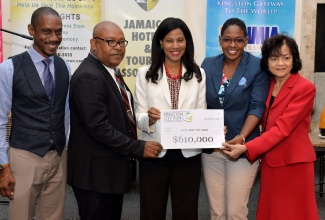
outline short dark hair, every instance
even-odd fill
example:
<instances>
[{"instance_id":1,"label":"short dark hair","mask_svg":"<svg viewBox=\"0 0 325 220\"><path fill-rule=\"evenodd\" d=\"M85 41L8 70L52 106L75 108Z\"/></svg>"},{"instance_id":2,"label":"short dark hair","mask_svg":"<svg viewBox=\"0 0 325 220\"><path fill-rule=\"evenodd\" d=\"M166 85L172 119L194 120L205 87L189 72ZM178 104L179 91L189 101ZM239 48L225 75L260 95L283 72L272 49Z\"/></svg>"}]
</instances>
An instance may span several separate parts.
<instances>
[{"instance_id":1,"label":"short dark hair","mask_svg":"<svg viewBox=\"0 0 325 220\"><path fill-rule=\"evenodd\" d=\"M44 15L52 15L60 17L60 16L57 11L50 7L41 7L37 9L33 12L31 19L31 25L35 28L36 28L36 24L39 18Z\"/></svg>"},{"instance_id":2,"label":"short dark hair","mask_svg":"<svg viewBox=\"0 0 325 220\"><path fill-rule=\"evenodd\" d=\"M243 20L242 20L238 18L229 18L229 19L225 21L221 29L221 31L220 35L223 36L224 31L230 26L235 25L239 27L243 32L244 33L244 37L248 36L247 35L247 32L246 25Z\"/></svg>"},{"instance_id":3,"label":"short dark hair","mask_svg":"<svg viewBox=\"0 0 325 220\"><path fill-rule=\"evenodd\" d=\"M284 44L287 45L292 55L293 59L293 65L290 73L296 74L302 67L302 61L301 61L297 43L296 42L292 37L287 36L287 34L278 34L265 40L262 46L261 50L262 54L261 63L261 69L267 72L272 75L273 74L269 71L268 60L271 56L277 56L281 54L281 48Z\"/></svg>"},{"instance_id":4,"label":"short dark hair","mask_svg":"<svg viewBox=\"0 0 325 220\"><path fill-rule=\"evenodd\" d=\"M181 29L183 33L186 40L186 47L185 52L181 59L182 62L187 70L183 77L183 79L187 81L193 78L194 73L199 82L203 79L201 73L199 66L195 63L194 56L194 44L192 36L190 31L188 27L185 22L178 18L169 17L163 20L159 25L157 29L154 34L152 41L151 56L151 65L146 75L146 78L149 82L149 78L155 84L158 79L158 71L160 68L162 73L163 69L163 64L165 60L165 53L161 48L160 41L163 40L166 35L171 31L177 29Z\"/></svg>"}]
</instances>

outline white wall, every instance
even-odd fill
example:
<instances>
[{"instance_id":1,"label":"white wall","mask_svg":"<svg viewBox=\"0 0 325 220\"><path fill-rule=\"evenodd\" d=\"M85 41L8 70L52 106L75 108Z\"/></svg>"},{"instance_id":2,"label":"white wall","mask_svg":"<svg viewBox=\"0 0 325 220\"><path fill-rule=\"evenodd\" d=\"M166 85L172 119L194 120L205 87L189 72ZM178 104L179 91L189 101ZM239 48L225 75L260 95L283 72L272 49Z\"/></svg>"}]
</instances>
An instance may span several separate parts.
<instances>
[{"instance_id":1,"label":"white wall","mask_svg":"<svg viewBox=\"0 0 325 220\"><path fill-rule=\"evenodd\" d=\"M10 10L7 9L10 9L10 0L1 0L2 12L2 28L5 29L10 30ZM2 45L3 43L3 60L7 59L10 55L11 57L11 34L10 34L3 32L2 31L3 40Z\"/></svg>"}]
</instances>

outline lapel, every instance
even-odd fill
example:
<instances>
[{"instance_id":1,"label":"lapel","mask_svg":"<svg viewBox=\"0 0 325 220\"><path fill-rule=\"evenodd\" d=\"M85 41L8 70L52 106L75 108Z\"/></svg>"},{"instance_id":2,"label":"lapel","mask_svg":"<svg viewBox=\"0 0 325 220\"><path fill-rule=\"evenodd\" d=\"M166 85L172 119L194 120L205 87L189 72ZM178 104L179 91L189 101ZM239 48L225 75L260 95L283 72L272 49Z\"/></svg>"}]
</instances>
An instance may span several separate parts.
<instances>
[{"instance_id":1,"label":"lapel","mask_svg":"<svg viewBox=\"0 0 325 220\"><path fill-rule=\"evenodd\" d=\"M162 92L169 105L172 106L171 101L169 86L168 84L167 77L164 66L163 64L163 72L159 71L159 76L160 80L158 80L158 84L161 89Z\"/></svg>"},{"instance_id":2,"label":"lapel","mask_svg":"<svg viewBox=\"0 0 325 220\"><path fill-rule=\"evenodd\" d=\"M246 65L248 62L248 54L245 52L244 52L241 59L239 64L235 71L233 76L227 89L225 93L224 104L225 106L226 104L230 98L231 94L238 85L240 80L245 73L246 73L247 69ZM221 71L222 73L222 70Z\"/></svg>"},{"instance_id":3,"label":"lapel","mask_svg":"<svg viewBox=\"0 0 325 220\"><path fill-rule=\"evenodd\" d=\"M270 103L271 95L272 97L272 92L274 88L274 78L271 78L270 82L270 86L268 94L266 101L266 108L264 112L266 113L268 111Z\"/></svg>"},{"instance_id":4,"label":"lapel","mask_svg":"<svg viewBox=\"0 0 325 220\"><path fill-rule=\"evenodd\" d=\"M115 80L113 79L111 75L102 63L99 62L93 55L89 54L87 58L89 61L95 65L97 69L99 69L101 75L105 76L104 77L110 85L111 90L112 89L116 96L118 96L117 95L121 97L121 94L119 89L116 84Z\"/></svg>"},{"instance_id":5,"label":"lapel","mask_svg":"<svg viewBox=\"0 0 325 220\"><path fill-rule=\"evenodd\" d=\"M109 86L114 93L117 98L121 108L125 118L128 119L128 118L122 98L120 91L115 81L111 75L108 71L104 66L104 65L97 60L93 55L89 54L87 58L90 62L94 63L95 66L100 70L100 74L102 74L107 81L109 85Z\"/></svg>"},{"instance_id":6,"label":"lapel","mask_svg":"<svg viewBox=\"0 0 325 220\"><path fill-rule=\"evenodd\" d=\"M291 91L299 76L299 73L295 74L291 74L290 76L285 82L281 88L277 96L274 101L273 105L272 105L271 109L277 106ZM274 86L275 80L272 81L272 87L271 85L269 96L271 96ZM268 98L269 100L269 97Z\"/></svg>"},{"instance_id":7,"label":"lapel","mask_svg":"<svg viewBox=\"0 0 325 220\"><path fill-rule=\"evenodd\" d=\"M217 60L216 58L216 63L215 61L211 67L212 77L212 78L216 93L216 97L218 97L218 93L221 85L223 72L223 63L224 55L220 56L219 55ZM218 98L217 102L219 106L220 105L219 98Z\"/></svg>"}]
</instances>

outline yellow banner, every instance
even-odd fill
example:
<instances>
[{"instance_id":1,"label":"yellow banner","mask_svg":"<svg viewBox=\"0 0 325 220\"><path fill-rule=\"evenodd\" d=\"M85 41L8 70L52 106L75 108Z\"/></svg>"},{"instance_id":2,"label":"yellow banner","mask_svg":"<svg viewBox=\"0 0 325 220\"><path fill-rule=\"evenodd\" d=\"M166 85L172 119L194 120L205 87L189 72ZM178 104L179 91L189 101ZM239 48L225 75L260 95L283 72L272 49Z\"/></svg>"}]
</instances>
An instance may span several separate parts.
<instances>
[{"instance_id":1,"label":"yellow banner","mask_svg":"<svg viewBox=\"0 0 325 220\"><path fill-rule=\"evenodd\" d=\"M90 47L89 40L92 36L92 31L94 26L101 21L102 15L102 0L86 0L82 1L60 0L11 0L11 29L21 34L29 35L28 32L27 27L30 22L32 13L38 8L45 6L55 9L61 16L63 24L63 40L57 52L58 55L69 62L71 66L72 74L89 52ZM20 53L24 51L31 46L32 41L21 38L17 36L12 36L12 55Z\"/></svg>"},{"instance_id":2,"label":"yellow banner","mask_svg":"<svg viewBox=\"0 0 325 220\"><path fill-rule=\"evenodd\" d=\"M186 0L117 0L105 1L105 20L109 20L118 24L124 32L126 40L130 41L126 49L126 55L119 67L126 82L132 91L134 91L135 77L137 74L137 69L142 66L146 65L150 65L151 45L152 38L156 29L162 20L168 17L176 17L186 21Z\"/></svg>"}]
</instances>

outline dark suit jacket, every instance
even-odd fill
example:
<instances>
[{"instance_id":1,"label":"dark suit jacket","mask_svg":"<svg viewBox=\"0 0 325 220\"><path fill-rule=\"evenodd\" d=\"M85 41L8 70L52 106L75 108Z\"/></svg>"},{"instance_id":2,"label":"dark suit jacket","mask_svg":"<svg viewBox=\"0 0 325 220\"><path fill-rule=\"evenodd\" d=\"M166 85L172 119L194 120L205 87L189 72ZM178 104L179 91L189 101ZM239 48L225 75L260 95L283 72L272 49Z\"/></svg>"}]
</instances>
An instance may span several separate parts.
<instances>
[{"instance_id":1,"label":"dark suit jacket","mask_svg":"<svg viewBox=\"0 0 325 220\"><path fill-rule=\"evenodd\" d=\"M316 158L314 149L309 137L309 128L314 99L316 92L315 86L306 79L305 79L298 74L291 74L280 90L271 107L269 108L271 96L274 86L274 79L272 80L269 94L266 102L267 106L265 113L262 120L263 129L266 128L266 132L261 136L246 144L248 150L246 154L252 162L262 155L262 160L266 160L267 164L271 167L277 167L300 162L313 162ZM266 123L266 117L269 110L269 112Z\"/></svg>"},{"instance_id":2,"label":"dark suit jacket","mask_svg":"<svg viewBox=\"0 0 325 220\"><path fill-rule=\"evenodd\" d=\"M114 80L107 70L96 58L89 54L87 58L80 65L71 78L70 91L70 101L71 129L68 150L68 183L72 186L87 190L90 190L102 193L123 193L128 191L131 181L130 165L127 157L134 156L141 158L143 154L145 142L132 139L131 127L119 89Z\"/></svg>"},{"instance_id":3,"label":"dark suit jacket","mask_svg":"<svg viewBox=\"0 0 325 220\"><path fill-rule=\"evenodd\" d=\"M218 92L221 84L223 72L223 64L224 56L223 54L213 57L206 58L202 63L202 67L205 71L206 75L206 90L207 109L224 109L224 122L227 128L226 140L230 140L240 133L243 126L248 115L254 115L261 119L265 109L265 102L269 88L269 75L260 69L260 59L246 52L245 51L226 91L223 106L221 106L219 99ZM246 140L247 141L251 140L260 135L259 127L256 128ZM212 152L208 150L204 150L204 152Z\"/></svg>"}]
</instances>

